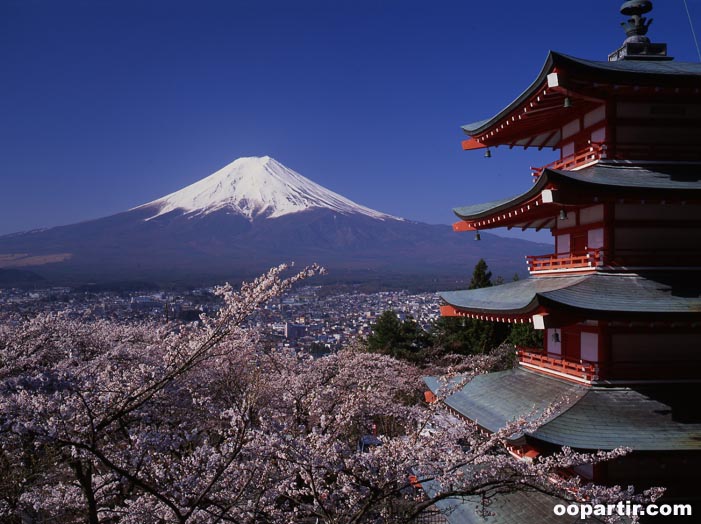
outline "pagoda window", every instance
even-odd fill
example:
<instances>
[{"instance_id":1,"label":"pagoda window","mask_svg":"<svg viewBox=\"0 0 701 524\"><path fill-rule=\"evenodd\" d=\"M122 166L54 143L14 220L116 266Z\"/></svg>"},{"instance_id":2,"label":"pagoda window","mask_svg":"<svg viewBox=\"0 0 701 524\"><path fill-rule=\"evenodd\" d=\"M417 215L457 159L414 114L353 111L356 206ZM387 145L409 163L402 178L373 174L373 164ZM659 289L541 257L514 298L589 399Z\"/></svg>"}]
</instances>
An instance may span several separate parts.
<instances>
[{"instance_id":1,"label":"pagoda window","mask_svg":"<svg viewBox=\"0 0 701 524\"><path fill-rule=\"evenodd\" d=\"M579 119L577 119L570 122L562 127L562 139L566 139L575 135L581 130L581 123Z\"/></svg>"},{"instance_id":2,"label":"pagoda window","mask_svg":"<svg viewBox=\"0 0 701 524\"><path fill-rule=\"evenodd\" d=\"M589 128L594 125L605 120L605 106L601 105L595 109L585 114L583 119L585 128Z\"/></svg>"},{"instance_id":3,"label":"pagoda window","mask_svg":"<svg viewBox=\"0 0 701 524\"><path fill-rule=\"evenodd\" d=\"M602 127L595 130L591 133L591 142L600 144L605 142L606 140L606 128Z\"/></svg>"},{"instance_id":4,"label":"pagoda window","mask_svg":"<svg viewBox=\"0 0 701 524\"><path fill-rule=\"evenodd\" d=\"M604 228L596 228L588 230L587 235L587 245L588 249L600 249L604 247Z\"/></svg>"},{"instance_id":5,"label":"pagoda window","mask_svg":"<svg viewBox=\"0 0 701 524\"><path fill-rule=\"evenodd\" d=\"M580 224L590 224L603 222L604 218L604 205L598 205L596 206L588 207L580 210L580 215L579 220Z\"/></svg>"},{"instance_id":6,"label":"pagoda window","mask_svg":"<svg viewBox=\"0 0 701 524\"><path fill-rule=\"evenodd\" d=\"M573 156L575 152L575 146L574 142L568 142L562 146L561 154L562 158Z\"/></svg>"},{"instance_id":7,"label":"pagoda window","mask_svg":"<svg viewBox=\"0 0 701 524\"><path fill-rule=\"evenodd\" d=\"M588 332L583 331L580 336L581 354L581 359L591 362L599 362L599 337L598 333Z\"/></svg>"},{"instance_id":8,"label":"pagoda window","mask_svg":"<svg viewBox=\"0 0 701 524\"><path fill-rule=\"evenodd\" d=\"M556 251L558 255L563 254L570 254L570 235L568 234L556 235Z\"/></svg>"},{"instance_id":9,"label":"pagoda window","mask_svg":"<svg viewBox=\"0 0 701 524\"><path fill-rule=\"evenodd\" d=\"M547 329L546 331L545 342L546 350L548 354L558 355L562 354L561 330L557 329Z\"/></svg>"}]
</instances>

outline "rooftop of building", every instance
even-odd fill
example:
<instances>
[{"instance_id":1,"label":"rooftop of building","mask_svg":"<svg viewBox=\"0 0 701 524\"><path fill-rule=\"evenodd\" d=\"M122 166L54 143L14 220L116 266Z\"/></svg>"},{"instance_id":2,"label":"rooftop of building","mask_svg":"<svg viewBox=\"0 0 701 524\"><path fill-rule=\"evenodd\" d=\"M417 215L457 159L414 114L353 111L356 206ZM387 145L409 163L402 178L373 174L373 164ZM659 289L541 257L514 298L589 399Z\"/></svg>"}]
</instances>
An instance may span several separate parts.
<instances>
[{"instance_id":1,"label":"rooftop of building","mask_svg":"<svg viewBox=\"0 0 701 524\"><path fill-rule=\"evenodd\" d=\"M457 498L450 498L439 501L436 505L441 511L448 524L528 524L532 523L545 524L564 524L572 522L572 516L556 516L552 510L557 504L563 504L562 500L534 489L497 494L490 501L488 505L484 505L481 497L477 496ZM423 489L430 495L435 494L440 486L434 481L422 482ZM585 524L591 524L601 521L588 516L588 518L576 520Z\"/></svg>"},{"instance_id":2,"label":"rooftop of building","mask_svg":"<svg viewBox=\"0 0 701 524\"><path fill-rule=\"evenodd\" d=\"M652 384L623 387L588 387L518 368L477 376L445 399L446 405L489 431L496 431L520 416L538 417L552 402L559 402L554 414L534 432L526 436L543 442L585 450L608 450L623 446L636 451L678 451L701 450L701 416L695 406L695 396L699 384ZM434 393L440 394L446 386L435 377L425 377L425 383Z\"/></svg>"},{"instance_id":3,"label":"rooftop of building","mask_svg":"<svg viewBox=\"0 0 701 524\"><path fill-rule=\"evenodd\" d=\"M678 320L685 318L701 320L701 271L651 272L641 273L599 273L575 276L550 276L525 279L496 286L472 290L440 292L439 296L448 304L458 309L487 315L512 314L517 315L533 313L541 307L568 311L572 313L582 312L589 319L622 317L631 321L639 317L650 317L660 320L667 314Z\"/></svg>"},{"instance_id":4,"label":"rooftop of building","mask_svg":"<svg viewBox=\"0 0 701 524\"><path fill-rule=\"evenodd\" d=\"M456 216L463 220L472 221L498 214L527 203L539 197L546 188L553 188L559 191L557 202L562 205L582 203L586 199L593 203L603 200L607 196L615 199L637 197L658 200L666 198L677 198L692 199L701 197L701 163L659 163L649 162L637 164L629 162L602 160L595 164L578 170L562 170L546 168L528 191L515 196L495 201L459 207L452 209Z\"/></svg>"},{"instance_id":5,"label":"rooftop of building","mask_svg":"<svg viewBox=\"0 0 701 524\"><path fill-rule=\"evenodd\" d=\"M578 79L590 84L602 84L620 86L628 85L642 87L648 86L660 89L669 87L695 89L701 87L701 63L690 62L621 60L613 62L581 59L551 50L541 71L533 83L520 95L500 112L492 117L461 126L469 136L479 135L504 120L516 110L535 96L547 85L549 74L555 71L568 75L571 80Z\"/></svg>"}]
</instances>

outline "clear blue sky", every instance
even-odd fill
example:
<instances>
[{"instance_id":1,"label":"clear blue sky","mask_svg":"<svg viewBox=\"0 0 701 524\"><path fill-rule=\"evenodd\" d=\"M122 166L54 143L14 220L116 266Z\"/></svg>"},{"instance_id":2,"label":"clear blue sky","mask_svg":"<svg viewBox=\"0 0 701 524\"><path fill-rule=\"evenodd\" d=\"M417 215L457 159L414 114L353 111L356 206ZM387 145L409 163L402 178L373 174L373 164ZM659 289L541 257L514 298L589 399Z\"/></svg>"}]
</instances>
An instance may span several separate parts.
<instances>
[{"instance_id":1,"label":"clear blue sky","mask_svg":"<svg viewBox=\"0 0 701 524\"><path fill-rule=\"evenodd\" d=\"M526 190L530 183L529 167L554 160L554 153L498 149L489 161L479 152L462 152L459 125L493 115L521 92L537 76L549 49L602 61L624 41L618 0L513 2L362 0L155 0L1 0L0 13L0 234L85 220L125 210L188 185L241 156L269 155L317 182L360 203L382 211L429 223L452 223L451 207L502 198ZM679 60L694 61L697 57L682 0L655 1L651 39L668 43L670 52ZM701 33L701 0L687 0L697 31Z\"/></svg>"}]
</instances>

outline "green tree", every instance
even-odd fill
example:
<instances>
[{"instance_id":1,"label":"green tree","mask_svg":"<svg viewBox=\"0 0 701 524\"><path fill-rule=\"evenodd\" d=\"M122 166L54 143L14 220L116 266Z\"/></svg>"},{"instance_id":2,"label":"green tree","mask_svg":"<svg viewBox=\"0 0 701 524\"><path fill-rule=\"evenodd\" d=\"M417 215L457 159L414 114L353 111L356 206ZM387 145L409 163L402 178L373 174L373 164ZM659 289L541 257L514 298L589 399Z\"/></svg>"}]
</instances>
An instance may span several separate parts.
<instances>
[{"instance_id":1,"label":"green tree","mask_svg":"<svg viewBox=\"0 0 701 524\"><path fill-rule=\"evenodd\" d=\"M379 316L376 323L372 325L372 332L367 339L367 347L369 352L386 354L398 358L414 361L420 361L424 356L424 351L431 346L431 337L411 316L401 322L396 313L389 309Z\"/></svg>"},{"instance_id":2,"label":"green tree","mask_svg":"<svg viewBox=\"0 0 701 524\"><path fill-rule=\"evenodd\" d=\"M535 330L531 323L526 323L522 324L514 324L511 329L506 341L517 346L528 348L542 348L544 343L543 338L543 331Z\"/></svg>"},{"instance_id":3,"label":"green tree","mask_svg":"<svg viewBox=\"0 0 701 524\"><path fill-rule=\"evenodd\" d=\"M476 265L474 269L470 285L468 289L477 289L481 288L490 287L493 285L491 281L492 273L488 269L487 264L484 259L480 259Z\"/></svg>"},{"instance_id":4,"label":"green tree","mask_svg":"<svg viewBox=\"0 0 701 524\"><path fill-rule=\"evenodd\" d=\"M437 347L441 352L463 354L485 353L504 342L509 334L509 326L507 325L465 318L449 317L441 317L433 324L433 333ZM477 289L493 286L491 279L492 275L484 259L480 259L474 269L469 289Z\"/></svg>"}]
</instances>

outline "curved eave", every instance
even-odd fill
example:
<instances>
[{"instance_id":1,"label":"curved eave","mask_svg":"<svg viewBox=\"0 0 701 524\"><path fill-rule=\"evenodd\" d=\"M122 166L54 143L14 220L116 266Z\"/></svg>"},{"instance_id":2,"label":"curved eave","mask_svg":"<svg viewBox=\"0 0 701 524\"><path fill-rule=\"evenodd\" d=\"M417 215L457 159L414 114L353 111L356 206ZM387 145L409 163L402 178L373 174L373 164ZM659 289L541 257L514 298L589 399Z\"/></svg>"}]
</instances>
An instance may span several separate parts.
<instances>
[{"instance_id":1,"label":"curved eave","mask_svg":"<svg viewBox=\"0 0 701 524\"><path fill-rule=\"evenodd\" d=\"M537 228L550 227L560 206L576 205L594 201L603 202L607 197L614 198L645 197L653 201L666 199L701 200L701 164L654 166L633 166L629 164L607 161L600 161L595 165L575 171L545 169L536 182L529 190L519 195L498 201L454 208L453 213L467 224L463 230L487 229L497 227L532 227ZM546 189L549 193L545 199L543 193ZM547 205L556 201L558 206Z\"/></svg>"},{"instance_id":2,"label":"curved eave","mask_svg":"<svg viewBox=\"0 0 701 524\"><path fill-rule=\"evenodd\" d=\"M663 317L670 317L680 320L701 320L701 273L697 271L689 272L643 272L639 274L601 273L585 276L581 281L569 286L550 290L539 294L539 301L543 306L565 311L585 313L588 318L616 318L620 316L627 318L642 318L659 319Z\"/></svg>"},{"instance_id":3,"label":"curved eave","mask_svg":"<svg viewBox=\"0 0 701 524\"><path fill-rule=\"evenodd\" d=\"M559 276L532 278L481 289L438 293L442 300L466 316L479 316L500 318L545 312L552 315L561 315L569 324L571 319L608 319L684 321L696 322L701 321L701 272L668 273L662 272L649 272L644 274L600 273L576 276Z\"/></svg>"},{"instance_id":4,"label":"curved eave","mask_svg":"<svg viewBox=\"0 0 701 524\"><path fill-rule=\"evenodd\" d=\"M493 117L461 126L463 131L473 138L462 143L465 149L502 145L530 147L556 147L561 139L558 125L553 125L552 117L562 115L561 110L565 96L577 101L578 112L583 113L603 102L602 94L610 87L620 88L620 86L683 89L696 96L701 88L701 65L697 63L624 61L614 62L589 61L572 57L551 51L541 71L533 83L511 103ZM532 126L520 120L521 115L533 116L533 113L523 113L521 109L528 109L533 106L541 121ZM549 89L548 75L556 71L568 84ZM511 132L508 127L521 129L522 133ZM589 87L594 85L598 87L594 93ZM526 126L530 126L527 131L522 130Z\"/></svg>"},{"instance_id":5,"label":"curved eave","mask_svg":"<svg viewBox=\"0 0 701 524\"><path fill-rule=\"evenodd\" d=\"M586 276L558 276L546 278L531 278L480 289L446 292L439 292L439 296L446 303L461 312L479 315L502 317L509 316L521 316L535 313L542 304L541 299L542 294L552 290L566 288L576 284L587 278Z\"/></svg>"},{"instance_id":6,"label":"curved eave","mask_svg":"<svg viewBox=\"0 0 701 524\"><path fill-rule=\"evenodd\" d=\"M463 131L470 136L480 135L502 121L517 108L522 105L541 89L548 75L552 71L555 61L555 56L560 56L551 50L542 69L535 81L519 96L495 116L468 124L462 126Z\"/></svg>"},{"instance_id":7,"label":"curved eave","mask_svg":"<svg viewBox=\"0 0 701 524\"><path fill-rule=\"evenodd\" d=\"M613 388L587 387L517 368L478 376L459 388L459 378L447 385L434 377L423 378L426 384L437 396L446 396L444 401L447 406L489 431L495 432L520 416L539 417L555 400L563 401L550 418L528 436L546 443L586 450L599 449L608 450L623 446L638 451L678 451L701 450L701 419L695 406L696 384L653 384L642 386Z\"/></svg>"},{"instance_id":8,"label":"curved eave","mask_svg":"<svg viewBox=\"0 0 701 524\"><path fill-rule=\"evenodd\" d=\"M533 186L527 191L519 195L496 201L454 208L453 213L462 220L473 222L482 219L488 219L504 212L514 211L524 205L537 202L544 188L548 185L549 181L548 177L541 175Z\"/></svg>"},{"instance_id":9,"label":"curved eave","mask_svg":"<svg viewBox=\"0 0 701 524\"><path fill-rule=\"evenodd\" d=\"M626 162L602 160L595 164L576 171L551 169L546 168L541 176L553 183L574 185L578 189L585 187L593 189L605 189L611 192L624 192L619 195L624 196L632 192L654 192L658 194L671 194L679 192L689 193L694 191L696 199L701 191L701 163L677 164L660 164L632 165Z\"/></svg>"},{"instance_id":10,"label":"curved eave","mask_svg":"<svg viewBox=\"0 0 701 524\"><path fill-rule=\"evenodd\" d=\"M610 450L619 447L628 447L636 451L682 451L701 450L701 423L696 406L695 397L698 385L693 384L658 384L620 388L592 388L565 412L549 421L532 434L534 438L553 444L581 449L597 449Z\"/></svg>"}]
</instances>

